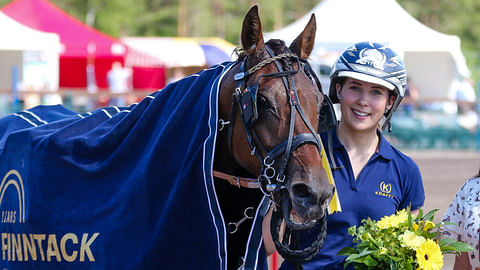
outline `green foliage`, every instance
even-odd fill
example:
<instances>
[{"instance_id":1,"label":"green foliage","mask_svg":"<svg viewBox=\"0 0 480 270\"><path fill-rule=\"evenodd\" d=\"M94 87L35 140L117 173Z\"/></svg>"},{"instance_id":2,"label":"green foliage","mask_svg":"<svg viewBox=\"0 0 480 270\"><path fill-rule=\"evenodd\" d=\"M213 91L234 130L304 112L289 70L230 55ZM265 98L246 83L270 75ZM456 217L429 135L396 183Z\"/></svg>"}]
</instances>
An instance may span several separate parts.
<instances>
[{"instance_id":1,"label":"green foliage","mask_svg":"<svg viewBox=\"0 0 480 270\"><path fill-rule=\"evenodd\" d=\"M114 37L129 36L177 36L179 32L179 26L185 26L186 31L184 35L197 37L214 36L223 38L235 44L239 43L240 28L243 17L251 5L258 3L264 32L269 32L287 25L299 18L318 4L321 0L186 0L49 0L69 14L83 22L87 21L87 13L93 14L93 27ZM447 34L458 35L462 41L462 47L467 59L467 63L473 74L474 79L480 79L480 15L480 1L474 0L397 0L400 5L419 21L436 30ZM179 22L179 7L182 2L185 6L186 12L185 19ZM1 8L12 0L0 0Z\"/></svg>"},{"instance_id":2,"label":"green foliage","mask_svg":"<svg viewBox=\"0 0 480 270\"><path fill-rule=\"evenodd\" d=\"M436 30L446 34L455 35L459 36L461 40L461 45L467 61L467 64L471 71L475 81L479 82L480 78L480 1L476 0L458 0L453 1L449 0L397 0L400 5L404 8L414 17L426 25Z\"/></svg>"},{"instance_id":3,"label":"green foliage","mask_svg":"<svg viewBox=\"0 0 480 270\"><path fill-rule=\"evenodd\" d=\"M49 0L70 15L83 22L88 23L86 14L90 14L92 26L102 32L115 37L128 36L178 36L179 25L185 27L186 31L185 36L202 37L214 36L223 38L235 44L239 44L239 39L243 17L249 8L254 4L258 4L264 32L271 31L284 26L296 20L310 10L317 4L319 0L299 0L295 1L281 0L264 0L260 1L250 0ZM184 20L179 21L179 10L182 4L186 12ZM1 8L12 0L0 0Z\"/></svg>"},{"instance_id":4,"label":"green foliage","mask_svg":"<svg viewBox=\"0 0 480 270\"><path fill-rule=\"evenodd\" d=\"M394 215L385 217L378 221L367 219L362 221L363 225L358 227L354 226L349 228L348 233L353 236L354 247L347 247L341 250L338 255L347 256L346 261L346 265L352 264L355 269L361 269L377 270L384 269L419 269L422 262L418 261L417 252L428 254L433 260L426 262L441 267L433 258L438 258L440 262L444 259L442 254L466 252L474 249L470 245L451 239L440 239L441 224L433 224L434 214L438 209L433 210L424 215L422 209L414 219L409 210L403 210ZM430 242L434 247L426 245Z\"/></svg>"}]
</instances>

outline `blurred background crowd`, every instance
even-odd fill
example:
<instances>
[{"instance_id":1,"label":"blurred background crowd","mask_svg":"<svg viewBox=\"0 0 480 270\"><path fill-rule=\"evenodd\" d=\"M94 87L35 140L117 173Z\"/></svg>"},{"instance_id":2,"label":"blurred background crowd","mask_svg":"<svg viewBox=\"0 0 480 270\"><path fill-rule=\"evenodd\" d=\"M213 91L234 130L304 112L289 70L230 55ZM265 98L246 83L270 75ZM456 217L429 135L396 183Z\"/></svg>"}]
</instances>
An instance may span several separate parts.
<instances>
[{"instance_id":1,"label":"blurred background crowd","mask_svg":"<svg viewBox=\"0 0 480 270\"><path fill-rule=\"evenodd\" d=\"M477 90L480 77L480 23L475 22L480 19L480 2L472 0L458 1L434 0L268 0L262 1L242 0L37 0L0 0L0 116L37 105L62 104L72 110L83 112L110 105L124 106L137 101L149 93L163 88L166 84L212 65L236 59L233 51L238 45L242 19L247 9L254 4L259 4L266 38L280 38L290 43L314 11L317 17L317 41L310 60L322 83L323 89L328 89L328 76L333 62L347 45L366 40L373 40L386 43L402 55L409 77L407 94L393 120L393 132L387 135L394 145L407 149L478 149L480 145Z\"/></svg>"}]
</instances>

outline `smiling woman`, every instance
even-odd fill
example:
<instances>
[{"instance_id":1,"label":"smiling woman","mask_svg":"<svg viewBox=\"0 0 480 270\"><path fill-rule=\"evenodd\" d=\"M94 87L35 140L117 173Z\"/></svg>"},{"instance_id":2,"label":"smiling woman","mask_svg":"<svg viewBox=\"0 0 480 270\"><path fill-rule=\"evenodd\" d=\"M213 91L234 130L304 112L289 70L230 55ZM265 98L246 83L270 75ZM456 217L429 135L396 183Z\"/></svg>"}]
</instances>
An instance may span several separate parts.
<instances>
[{"instance_id":1,"label":"smiling woman","mask_svg":"<svg viewBox=\"0 0 480 270\"><path fill-rule=\"evenodd\" d=\"M345 130L345 134L353 134L356 132L361 132L371 130L375 131L378 124L387 110L391 109L395 98L385 86L356 79L352 77L342 77L341 83L338 83L337 92L341 104L342 122L341 128ZM372 143L374 147L378 142L378 136L377 140ZM359 173L355 172L355 178Z\"/></svg>"},{"instance_id":2,"label":"smiling woman","mask_svg":"<svg viewBox=\"0 0 480 270\"><path fill-rule=\"evenodd\" d=\"M333 142L327 146L327 150L333 152L331 163L338 165L332 169L343 212L327 215L327 235L323 248L312 260L303 264L304 269L344 269L345 256L336 255L342 248L353 245L351 236L347 233L350 226L360 226L363 219L378 220L385 216L391 215L402 209L409 207L413 211L421 207L425 199L423 184L419 169L412 159L396 149L382 136L381 128L390 128L390 118L403 97L406 80L406 75L403 63L396 53L382 43L362 42L347 48L338 59L332 69L329 95L332 101L340 104L341 120L337 127L321 134L322 140L327 141L330 133ZM300 248L311 243L319 229L317 226L307 232L300 232L299 239ZM296 269L292 263L285 262L280 269Z\"/></svg>"}]
</instances>

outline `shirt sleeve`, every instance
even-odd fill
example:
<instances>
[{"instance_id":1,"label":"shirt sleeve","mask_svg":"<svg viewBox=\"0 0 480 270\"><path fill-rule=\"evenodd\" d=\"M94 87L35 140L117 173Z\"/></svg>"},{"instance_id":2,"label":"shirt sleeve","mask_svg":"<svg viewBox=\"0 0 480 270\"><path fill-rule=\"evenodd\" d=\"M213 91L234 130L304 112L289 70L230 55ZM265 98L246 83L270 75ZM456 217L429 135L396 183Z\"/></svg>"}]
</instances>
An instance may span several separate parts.
<instances>
[{"instance_id":1,"label":"shirt sleeve","mask_svg":"<svg viewBox=\"0 0 480 270\"><path fill-rule=\"evenodd\" d=\"M404 196L402 201L401 201L399 209L403 209L408 207L412 210L416 210L423 206L425 201L425 194L424 189L423 182L420 171L416 163L412 159L408 158L406 168L403 181L404 189Z\"/></svg>"}]
</instances>

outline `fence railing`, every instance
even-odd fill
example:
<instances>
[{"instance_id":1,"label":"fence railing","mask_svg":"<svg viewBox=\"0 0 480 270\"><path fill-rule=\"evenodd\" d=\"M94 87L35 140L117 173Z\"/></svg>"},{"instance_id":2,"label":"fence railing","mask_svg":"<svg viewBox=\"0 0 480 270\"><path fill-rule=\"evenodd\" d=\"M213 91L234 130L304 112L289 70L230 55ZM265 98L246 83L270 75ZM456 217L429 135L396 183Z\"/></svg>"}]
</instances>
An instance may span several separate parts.
<instances>
[{"instance_id":1,"label":"fence railing","mask_svg":"<svg viewBox=\"0 0 480 270\"><path fill-rule=\"evenodd\" d=\"M9 113L30 108L37 105L46 104L55 104L62 103L65 107L78 112L90 111L94 109L111 105L118 105L118 101L122 105L127 105L138 101L157 90L140 90L136 89L122 93L117 93L111 92L107 89L99 89L95 92L91 92L84 88L61 88L56 91L46 90L23 90L13 93L11 89L0 89L0 117L4 116Z\"/></svg>"}]
</instances>

